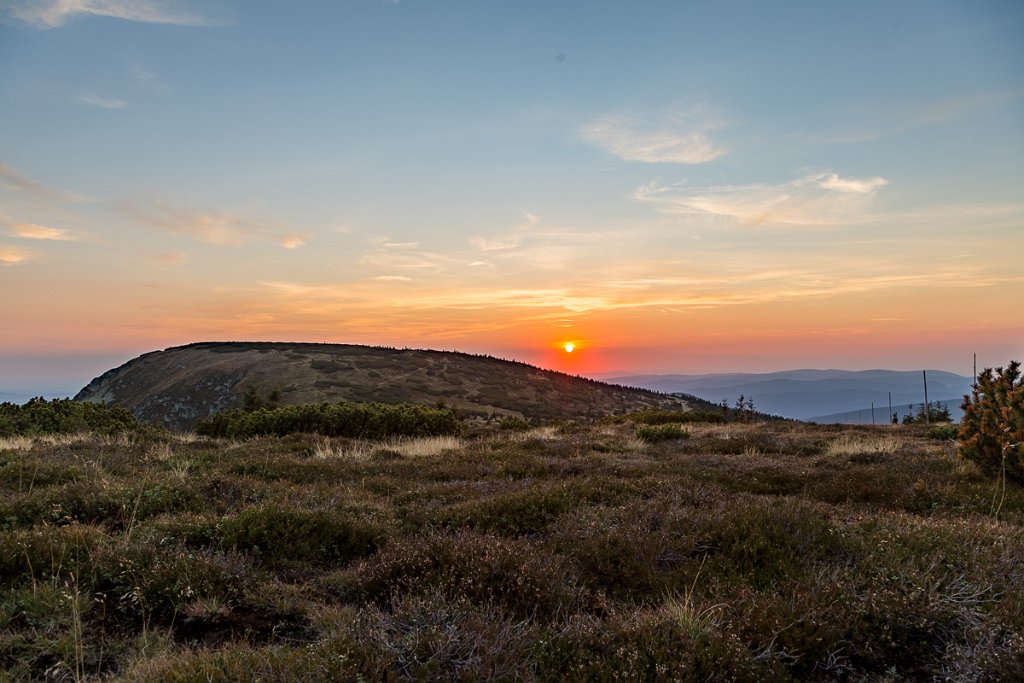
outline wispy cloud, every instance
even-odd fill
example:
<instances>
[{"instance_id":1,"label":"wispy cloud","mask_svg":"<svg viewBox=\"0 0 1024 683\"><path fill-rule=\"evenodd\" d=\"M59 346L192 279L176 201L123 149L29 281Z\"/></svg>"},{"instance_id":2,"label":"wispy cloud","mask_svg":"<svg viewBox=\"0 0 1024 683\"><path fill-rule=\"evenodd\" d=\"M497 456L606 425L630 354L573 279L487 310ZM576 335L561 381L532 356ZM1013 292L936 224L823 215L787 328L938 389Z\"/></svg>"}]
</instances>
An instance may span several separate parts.
<instances>
[{"instance_id":1,"label":"wispy cloud","mask_svg":"<svg viewBox=\"0 0 1024 683\"><path fill-rule=\"evenodd\" d=\"M33 258L32 252L18 247L0 245L0 265L8 266L18 264Z\"/></svg>"},{"instance_id":2,"label":"wispy cloud","mask_svg":"<svg viewBox=\"0 0 1024 683\"><path fill-rule=\"evenodd\" d=\"M48 29L59 27L80 16L99 16L146 23L202 26L211 25L209 21L197 13L183 8L180 3L166 0L9 0L1 9L18 20L39 28Z\"/></svg>"},{"instance_id":3,"label":"wispy cloud","mask_svg":"<svg viewBox=\"0 0 1024 683\"><path fill-rule=\"evenodd\" d=\"M470 238L470 243L482 252L514 250L523 242L525 235L534 230L541 222L538 216L529 212L525 212L522 220L511 232L504 235L488 237L478 236Z\"/></svg>"},{"instance_id":4,"label":"wispy cloud","mask_svg":"<svg viewBox=\"0 0 1024 683\"><path fill-rule=\"evenodd\" d=\"M302 233L288 233L282 236L279 241L282 246L287 249L295 249L306 244L311 237L311 233L306 232Z\"/></svg>"},{"instance_id":5,"label":"wispy cloud","mask_svg":"<svg viewBox=\"0 0 1024 683\"><path fill-rule=\"evenodd\" d=\"M14 223L9 226L8 234L15 237L30 239L64 241L79 241L75 235L64 229L50 227L41 225L26 223Z\"/></svg>"},{"instance_id":6,"label":"wispy cloud","mask_svg":"<svg viewBox=\"0 0 1024 683\"><path fill-rule=\"evenodd\" d=\"M91 93L78 96L75 100L80 103L95 107L106 109L117 110L122 109L126 107L126 102L122 100L114 98L104 97Z\"/></svg>"},{"instance_id":7,"label":"wispy cloud","mask_svg":"<svg viewBox=\"0 0 1024 683\"><path fill-rule=\"evenodd\" d=\"M163 267L171 267L183 264L187 259L186 255L182 252L178 251L172 251L170 252L164 252L153 254L149 256L150 260L157 265Z\"/></svg>"},{"instance_id":8,"label":"wispy cloud","mask_svg":"<svg viewBox=\"0 0 1024 683\"><path fill-rule=\"evenodd\" d=\"M682 186L666 186L655 182L639 187L634 194L636 199L654 205L658 210L668 213L695 216L710 216L724 218L745 226L758 226L770 224L797 226L824 226L849 223L860 216L878 189L889 183L882 177L860 178L843 178L833 172L807 175L786 183L721 186L699 189Z\"/></svg>"},{"instance_id":9,"label":"wispy cloud","mask_svg":"<svg viewBox=\"0 0 1024 683\"><path fill-rule=\"evenodd\" d=\"M174 206L159 200L125 202L120 205L121 212L133 219L150 226L212 244L227 246L232 246L254 241L275 241L285 248L294 249L302 245L311 237L311 233L297 233L284 229L282 225L224 212L197 210Z\"/></svg>"},{"instance_id":10,"label":"wispy cloud","mask_svg":"<svg viewBox=\"0 0 1024 683\"><path fill-rule=\"evenodd\" d=\"M415 249L419 246L417 242L398 242L388 241L382 243L381 246L388 249Z\"/></svg>"},{"instance_id":11,"label":"wispy cloud","mask_svg":"<svg viewBox=\"0 0 1024 683\"><path fill-rule=\"evenodd\" d=\"M412 278L406 276L396 275L383 275L372 278L373 280L382 281L411 282Z\"/></svg>"},{"instance_id":12,"label":"wispy cloud","mask_svg":"<svg viewBox=\"0 0 1024 683\"><path fill-rule=\"evenodd\" d=\"M709 132L721 127L721 123L699 113L672 112L643 115L619 114L602 116L584 126L581 133L584 138L625 160L655 163L697 164L709 162L725 154L726 150L715 145L710 138Z\"/></svg>"},{"instance_id":13,"label":"wispy cloud","mask_svg":"<svg viewBox=\"0 0 1024 683\"><path fill-rule=\"evenodd\" d=\"M521 235L511 235L504 237L485 238L483 237L475 237L471 239L471 243L481 251L487 252L492 251L499 251L513 249L519 245L521 241Z\"/></svg>"},{"instance_id":14,"label":"wispy cloud","mask_svg":"<svg viewBox=\"0 0 1024 683\"><path fill-rule=\"evenodd\" d=\"M41 199L58 200L64 201L74 199L73 195L50 187L26 176L10 165L0 163L0 187L4 187L25 193Z\"/></svg>"}]
</instances>

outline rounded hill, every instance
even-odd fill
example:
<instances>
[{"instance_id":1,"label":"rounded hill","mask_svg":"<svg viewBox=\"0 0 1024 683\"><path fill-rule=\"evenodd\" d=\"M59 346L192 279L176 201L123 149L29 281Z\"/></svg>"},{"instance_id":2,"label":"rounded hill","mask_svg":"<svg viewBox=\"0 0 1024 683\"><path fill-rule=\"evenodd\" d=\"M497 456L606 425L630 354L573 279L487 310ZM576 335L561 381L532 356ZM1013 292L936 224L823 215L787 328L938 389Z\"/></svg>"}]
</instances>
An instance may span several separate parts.
<instances>
[{"instance_id":1,"label":"rounded hill","mask_svg":"<svg viewBox=\"0 0 1024 683\"><path fill-rule=\"evenodd\" d=\"M242 407L245 396L277 396L282 406L329 401L434 404L441 403L467 413L519 416L530 419L559 419L602 416L651 409L685 410L706 405L703 400L614 385L487 356L445 351L404 349L337 344L258 342L201 342L144 354L96 378L78 393L76 400L101 402L126 407L140 419L178 429L191 429L199 419L227 409Z\"/></svg>"}]
</instances>

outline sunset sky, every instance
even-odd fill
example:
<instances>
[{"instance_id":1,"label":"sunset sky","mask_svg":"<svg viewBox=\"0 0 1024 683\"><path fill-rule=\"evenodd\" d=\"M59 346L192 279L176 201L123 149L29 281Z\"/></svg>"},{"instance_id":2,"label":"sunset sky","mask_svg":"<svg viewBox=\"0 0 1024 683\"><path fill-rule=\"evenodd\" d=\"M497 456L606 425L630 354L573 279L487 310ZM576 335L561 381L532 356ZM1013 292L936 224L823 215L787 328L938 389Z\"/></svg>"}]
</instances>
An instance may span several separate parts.
<instances>
[{"instance_id":1,"label":"sunset sky","mask_svg":"<svg viewBox=\"0 0 1024 683\"><path fill-rule=\"evenodd\" d=\"M974 352L984 366L1024 357L1024 2L797 2L341 0L317 2L186 0L0 0L0 385L77 383L143 352L200 340L325 341L482 352L578 373L766 371L806 367L942 369L969 375Z\"/></svg>"}]
</instances>

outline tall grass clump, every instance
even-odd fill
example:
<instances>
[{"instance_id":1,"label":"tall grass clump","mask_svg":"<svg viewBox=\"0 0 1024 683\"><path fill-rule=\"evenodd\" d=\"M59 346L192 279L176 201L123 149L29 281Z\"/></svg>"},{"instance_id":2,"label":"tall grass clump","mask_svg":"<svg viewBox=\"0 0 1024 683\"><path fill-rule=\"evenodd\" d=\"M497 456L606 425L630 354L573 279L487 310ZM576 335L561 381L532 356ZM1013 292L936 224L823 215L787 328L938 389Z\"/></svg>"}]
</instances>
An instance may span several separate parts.
<instances>
[{"instance_id":1,"label":"tall grass clump","mask_svg":"<svg viewBox=\"0 0 1024 683\"><path fill-rule=\"evenodd\" d=\"M461 422L453 410L408 404L356 403L318 403L248 411L226 411L201 420L195 429L198 434L211 437L245 438L259 436L284 436L296 433L315 433L320 435L368 439L376 439L397 436L423 437L458 434L461 430Z\"/></svg>"}]
</instances>

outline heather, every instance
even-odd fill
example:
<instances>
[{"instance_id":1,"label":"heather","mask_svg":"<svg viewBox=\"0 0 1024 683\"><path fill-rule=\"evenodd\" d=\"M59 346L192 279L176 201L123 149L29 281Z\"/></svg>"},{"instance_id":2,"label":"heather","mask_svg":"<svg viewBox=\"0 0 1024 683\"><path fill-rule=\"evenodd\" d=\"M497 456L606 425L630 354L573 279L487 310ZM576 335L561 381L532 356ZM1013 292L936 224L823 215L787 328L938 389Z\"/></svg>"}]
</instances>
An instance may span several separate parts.
<instances>
[{"instance_id":1,"label":"heather","mask_svg":"<svg viewBox=\"0 0 1024 683\"><path fill-rule=\"evenodd\" d=\"M644 417L542 426L471 423L457 435L385 436L371 439L311 434L224 439L152 430L19 435L0 438L0 666L9 680L470 680L1012 680L1024 666L1024 492L1016 482L994 479L925 426L832 427L790 423L685 422Z\"/></svg>"}]
</instances>

